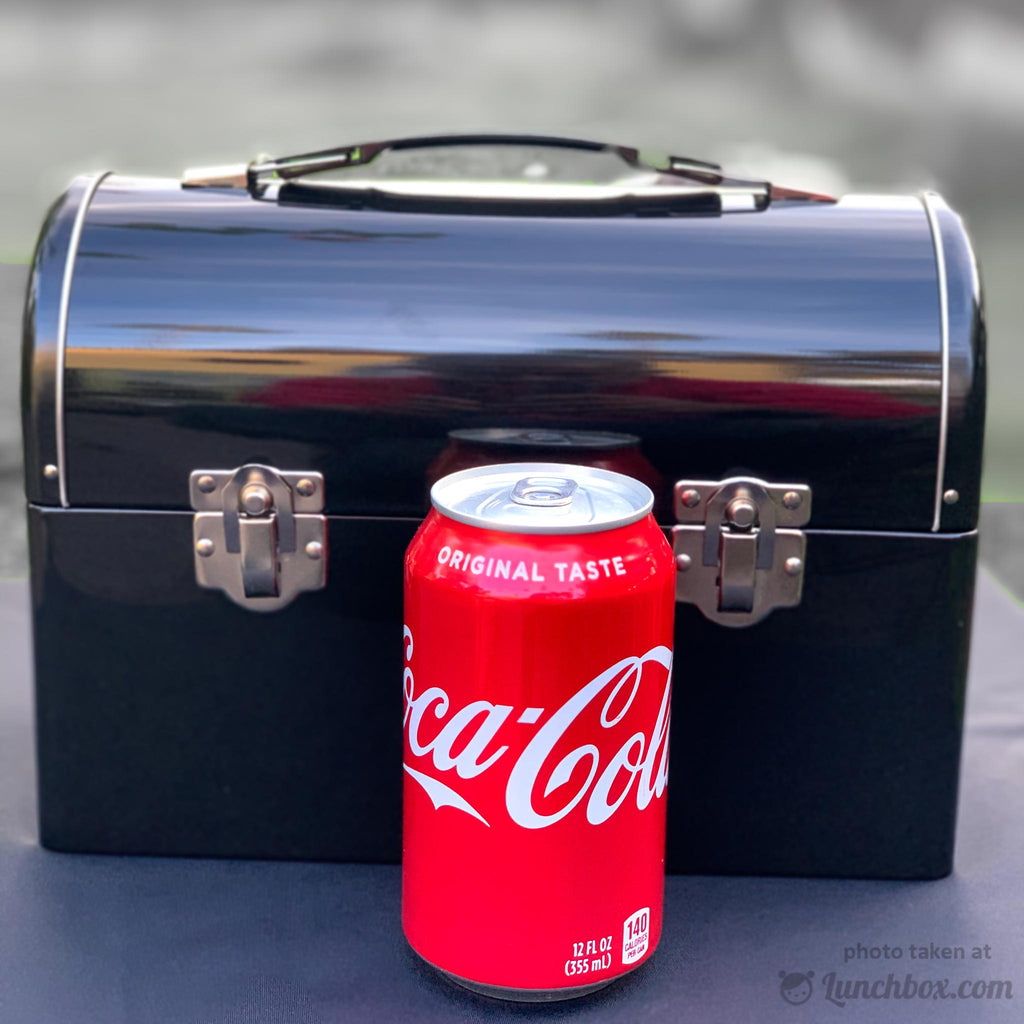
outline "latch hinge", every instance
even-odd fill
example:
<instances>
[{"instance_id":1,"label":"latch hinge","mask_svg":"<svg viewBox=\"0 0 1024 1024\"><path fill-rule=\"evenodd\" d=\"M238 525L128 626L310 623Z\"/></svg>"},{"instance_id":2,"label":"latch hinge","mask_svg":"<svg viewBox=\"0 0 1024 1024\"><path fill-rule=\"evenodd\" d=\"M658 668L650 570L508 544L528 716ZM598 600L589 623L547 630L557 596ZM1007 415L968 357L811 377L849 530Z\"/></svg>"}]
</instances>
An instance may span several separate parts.
<instances>
[{"instance_id":1,"label":"latch hinge","mask_svg":"<svg viewBox=\"0 0 1024 1024\"><path fill-rule=\"evenodd\" d=\"M748 626L759 621L775 608L795 606L800 602L805 568L806 537L800 528L808 523L811 511L811 490L807 485L769 483L755 478L737 477L719 481L683 480L676 483L674 499L677 522L672 532L677 571L676 600L697 605L708 619L727 626Z\"/></svg>"},{"instance_id":2,"label":"latch hinge","mask_svg":"<svg viewBox=\"0 0 1024 1024\"><path fill-rule=\"evenodd\" d=\"M291 602L300 592L322 588L326 581L326 518L321 514L324 504L324 482L321 474L313 472L284 472L264 465L250 464L231 470L195 470L190 475L190 502L196 513L193 524L193 544L196 579L200 586L222 590L236 603L251 610L273 611Z\"/></svg>"}]
</instances>

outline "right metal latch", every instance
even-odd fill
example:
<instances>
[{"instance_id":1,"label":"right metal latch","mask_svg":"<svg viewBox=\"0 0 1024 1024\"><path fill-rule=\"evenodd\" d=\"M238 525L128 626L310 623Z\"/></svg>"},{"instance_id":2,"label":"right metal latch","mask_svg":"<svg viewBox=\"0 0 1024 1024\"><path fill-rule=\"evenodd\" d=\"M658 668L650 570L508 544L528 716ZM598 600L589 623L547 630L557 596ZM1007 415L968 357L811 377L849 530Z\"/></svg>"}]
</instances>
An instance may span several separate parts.
<instances>
[{"instance_id":1,"label":"right metal latch","mask_svg":"<svg viewBox=\"0 0 1024 1024\"><path fill-rule=\"evenodd\" d=\"M747 626L758 622L775 608L798 605L802 595L806 539L801 528L810 520L811 490L807 485L773 484L754 478L737 477L719 481L683 480L676 483L674 499L677 524L673 529L673 548L676 558L677 600L697 605L708 619L727 626Z\"/></svg>"},{"instance_id":2,"label":"right metal latch","mask_svg":"<svg viewBox=\"0 0 1024 1024\"><path fill-rule=\"evenodd\" d=\"M266 465L248 464L232 470L194 470L190 476L190 498L194 511L193 538L196 579L200 586L223 590L235 603L255 611L274 611L292 601L300 592L323 588L326 578L326 518L321 514L324 504L324 479L316 472L285 472Z\"/></svg>"}]
</instances>

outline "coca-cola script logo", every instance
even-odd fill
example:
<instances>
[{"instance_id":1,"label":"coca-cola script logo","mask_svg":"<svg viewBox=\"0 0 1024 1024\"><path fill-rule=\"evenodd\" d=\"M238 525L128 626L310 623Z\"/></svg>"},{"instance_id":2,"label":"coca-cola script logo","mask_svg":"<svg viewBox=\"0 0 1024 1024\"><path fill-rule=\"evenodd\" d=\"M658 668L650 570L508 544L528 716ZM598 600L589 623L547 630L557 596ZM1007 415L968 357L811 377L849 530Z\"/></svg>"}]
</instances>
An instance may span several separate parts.
<instances>
[{"instance_id":1,"label":"coca-cola script logo","mask_svg":"<svg viewBox=\"0 0 1024 1024\"><path fill-rule=\"evenodd\" d=\"M405 771L424 789L436 809L446 806L458 809L490 826L484 815L453 787L456 779L469 780L494 769L502 760L508 766L505 805L512 820L524 828L540 829L558 822L586 799L587 822L597 826L610 818L631 795L640 811L664 793L667 782L672 651L657 645L642 655L622 659L586 683L558 708L533 734L518 756L507 757L509 744L488 749L516 708L479 699L453 710L448 693L439 686L431 686L417 694L411 664L415 640L409 627L404 627L405 666L403 684L405 703L404 725L412 755L428 762L422 768L433 768L433 773L404 764ZM566 732L591 708L601 707L593 732L596 737L622 723L633 706L646 672L650 675L654 664L664 669L663 690L657 715L648 732L639 728L609 756L594 743L583 743L558 757ZM554 809L549 800L542 811L537 810L539 787L542 801L569 782L581 762L586 763L586 780L573 792L568 792ZM521 724L535 724L546 714L545 708L527 707L514 720ZM427 730L424 720L430 718L443 723L438 731ZM443 773L449 781L443 781L436 776Z\"/></svg>"}]
</instances>

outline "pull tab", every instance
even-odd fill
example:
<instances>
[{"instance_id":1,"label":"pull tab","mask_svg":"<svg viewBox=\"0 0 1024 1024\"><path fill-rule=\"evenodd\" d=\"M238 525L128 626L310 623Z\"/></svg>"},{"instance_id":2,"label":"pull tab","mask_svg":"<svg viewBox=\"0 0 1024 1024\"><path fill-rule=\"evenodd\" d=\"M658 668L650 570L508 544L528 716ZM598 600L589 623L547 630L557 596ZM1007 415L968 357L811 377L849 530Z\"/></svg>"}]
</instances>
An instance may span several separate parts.
<instances>
[{"instance_id":1,"label":"pull tab","mask_svg":"<svg viewBox=\"0 0 1024 1024\"><path fill-rule=\"evenodd\" d=\"M257 611L274 610L287 604L303 591L322 588L326 580L326 518L319 514L323 508L324 481L319 473L283 472L268 466L249 464L234 470L195 470L190 477L191 504L196 513L193 525L196 579L200 586L222 590L239 605Z\"/></svg>"},{"instance_id":2,"label":"pull tab","mask_svg":"<svg viewBox=\"0 0 1024 1024\"><path fill-rule=\"evenodd\" d=\"M708 619L727 626L748 626L760 621L775 608L795 606L801 600L807 538L800 528L810 520L811 494L809 486L771 484L755 478L732 478L721 481L678 481L675 491L676 517L681 523L673 528L673 543L677 568L677 600L697 605Z\"/></svg>"},{"instance_id":3,"label":"pull tab","mask_svg":"<svg viewBox=\"0 0 1024 1024\"><path fill-rule=\"evenodd\" d=\"M579 487L575 480L565 477L537 476L521 478L515 485L511 493L512 501L521 505L545 508L567 506L572 504L574 496Z\"/></svg>"}]
</instances>

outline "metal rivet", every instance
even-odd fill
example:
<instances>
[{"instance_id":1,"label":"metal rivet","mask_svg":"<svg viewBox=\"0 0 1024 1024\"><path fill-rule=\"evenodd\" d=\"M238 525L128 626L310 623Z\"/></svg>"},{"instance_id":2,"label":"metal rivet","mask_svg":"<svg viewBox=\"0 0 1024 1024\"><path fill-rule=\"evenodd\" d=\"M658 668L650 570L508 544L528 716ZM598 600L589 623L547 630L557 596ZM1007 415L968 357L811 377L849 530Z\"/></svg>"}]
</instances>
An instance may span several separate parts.
<instances>
[{"instance_id":1,"label":"metal rivet","mask_svg":"<svg viewBox=\"0 0 1024 1024\"><path fill-rule=\"evenodd\" d=\"M753 501L744 497L736 497L729 502L726 508L726 517L731 524L741 529L747 529L753 525L757 517L757 507Z\"/></svg>"},{"instance_id":2,"label":"metal rivet","mask_svg":"<svg viewBox=\"0 0 1024 1024\"><path fill-rule=\"evenodd\" d=\"M686 571L692 566L692 558L687 554L678 554L675 559L675 563L678 571Z\"/></svg>"},{"instance_id":3,"label":"metal rivet","mask_svg":"<svg viewBox=\"0 0 1024 1024\"><path fill-rule=\"evenodd\" d=\"M803 565L802 560L797 557L789 557L784 564L785 572L789 575L793 576L797 575L802 571Z\"/></svg>"},{"instance_id":4,"label":"metal rivet","mask_svg":"<svg viewBox=\"0 0 1024 1024\"><path fill-rule=\"evenodd\" d=\"M305 546L305 552L310 559L319 560L323 554L323 547L321 543L317 541L310 541Z\"/></svg>"},{"instance_id":5,"label":"metal rivet","mask_svg":"<svg viewBox=\"0 0 1024 1024\"><path fill-rule=\"evenodd\" d=\"M202 557L209 557L215 552L215 546L212 540L208 538L202 538L196 542L195 548L197 553Z\"/></svg>"},{"instance_id":6,"label":"metal rivet","mask_svg":"<svg viewBox=\"0 0 1024 1024\"><path fill-rule=\"evenodd\" d=\"M316 490L316 486L315 482L307 478L301 478L296 485L296 490L298 494L304 497L308 497L314 494Z\"/></svg>"},{"instance_id":7,"label":"metal rivet","mask_svg":"<svg viewBox=\"0 0 1024 1024\"><path fill-rule=\"evenodd\" d=\"M783 494L782 503L786 509L793 510L799 508L802 503L802 497L800 493L796 491L788 491Z\"/></svg>"},{"instance_id":8,"label":"metal rivet","mask_svg":"<svg viewBox=\"0 0 1024 1024\"><path fill-rule=\"evenodd\" d=\"M688 508L695 508L700 502L701 498L700 491L690 488L683 491L680 497L683 505Z\"/></svg>"},{"instance_id":9,"label":"metal rivet","mask_svg":"<svg viewBox=\"0 0 1024 1024\"><path fill-rule=\"evenodd\" d=\"M215 489L216 481L212 475L204 474L198 478L196 485L199 491L203 493L210 493Z\"/></svg>"},{"instance_id":10,"label":"metal rivet","mask_svg":"<svg viewBox=\"0 0 1024 1024\"><path fill-rule=\"evenodd\" d=\"M953 505L957 503L960 497L958 491L955 489L947 489L943 495L943 502L948 505Z\"/></svg>"},{"instance_id":11,"label":"metal rivet","mask_svg":"<svg viewBox=\"0 0 1024 1024\"><path fill-rule=\"evenodd\" d=\"M254 516L261 515L274 505L271 492L263 483L247 483L240 492L240 503L245 512Z\"/></svg>"},{"instance_id":12,"label":"metal rivet","mask_svg":"<svg viewBox=\"0 0 1024 1024\"><path fill-rule=\"evenodd\" d=\"M56 480L59 476L59 470L57 466L53 464L46 464L43 469L43 475L46 480Z\"/></svg>"}]
</instances>

